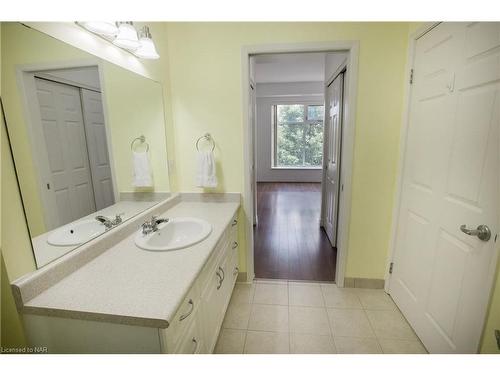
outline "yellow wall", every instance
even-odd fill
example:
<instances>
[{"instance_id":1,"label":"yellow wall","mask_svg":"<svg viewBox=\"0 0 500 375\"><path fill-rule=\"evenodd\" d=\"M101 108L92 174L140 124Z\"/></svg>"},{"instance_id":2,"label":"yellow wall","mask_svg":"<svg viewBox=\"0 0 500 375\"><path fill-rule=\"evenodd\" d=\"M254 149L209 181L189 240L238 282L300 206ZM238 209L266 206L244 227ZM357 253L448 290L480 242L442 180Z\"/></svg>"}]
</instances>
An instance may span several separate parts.
<instances>
[{"instance_id":1,"label":"yellow wall","mask_svg":"<svg viewBox=\"0 0 500 375\"><path fill-rule=\"evenodd\" d=\"M13 280L27 273L35 270L35 263L31 249L30 239L27 230L23 213L21 199L18 188L11 157L2 116L0 133L1 143L1 181L2 185L1 194L2 207L1 216L2 247L1 290L1 325L2 329L1 346L10 347L24 345L25 340L20 318L15 309L9 283L9 280ZM8 270L4 267L4 262L9 265Z\"/></svg>"},{"instance_id":2,"label":"yellow wall","mask_svg":"<svg viewBox=\"0 0 500 375\"><path fill-rule=\"evenodd\" d=\"M168 52L170 71L171 97L173 111L174 136L176 144L175 154L178 189L184 191L198 191L194 183L194 141L202 134L210 132L217 143L217 156L220 174L220 183L217 191L243 191L243 145L242 122L241 46L255 44L317 42L348 40L360 40L359 84L357 102L355 148L354 155L352 211L349 239L349 253L346 277L383 278L389 241L398 150L404 83L404 69L406 61L408 24L402 23L168 23L167 28ZM244 262L246 250L242 247L240 261Z\"/></svg>"},{"instance_id":3,"label":"yellow wall","mask_svg":"<svg viewBox=\"0 0 500 375\"><path fill-rule=\"evenodd\" d=\"M162 85L104 61L102 61L105 80L104 95L108 112L118 191L132 191L131 180L131 164L130 143L132 139L143 133L150 144L150 153L156 191L169 191L165 125ZM27 125L25 119L16 74L16 65L49 63L90 59L95 57L37 31L29 29L17 23L4 23L2 36L3 62L2 67L4 102L7 120L24 198L31 230L33 237L46 231L36 175L32 157ZM128 85L126 90L122 89L124 84Z\"/></svg>"}]
</instances>

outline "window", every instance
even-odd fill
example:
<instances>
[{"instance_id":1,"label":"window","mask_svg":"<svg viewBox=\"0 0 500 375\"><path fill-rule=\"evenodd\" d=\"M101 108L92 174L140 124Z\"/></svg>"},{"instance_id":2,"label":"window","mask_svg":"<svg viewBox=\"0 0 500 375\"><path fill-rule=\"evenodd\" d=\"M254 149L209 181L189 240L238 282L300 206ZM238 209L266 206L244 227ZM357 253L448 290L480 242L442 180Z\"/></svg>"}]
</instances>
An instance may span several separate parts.
<instances>
[{"instance_id":1,"label":"window","mask_svg":"<svg viewBox=\"0 0 500 375\"><path fill-rule=\"evenodd\" d=\"M273 105L273 167L278 168L321 168L323 152L323 127L324 105L285 104L287 105Z\"/></svg>"}]
</instances>

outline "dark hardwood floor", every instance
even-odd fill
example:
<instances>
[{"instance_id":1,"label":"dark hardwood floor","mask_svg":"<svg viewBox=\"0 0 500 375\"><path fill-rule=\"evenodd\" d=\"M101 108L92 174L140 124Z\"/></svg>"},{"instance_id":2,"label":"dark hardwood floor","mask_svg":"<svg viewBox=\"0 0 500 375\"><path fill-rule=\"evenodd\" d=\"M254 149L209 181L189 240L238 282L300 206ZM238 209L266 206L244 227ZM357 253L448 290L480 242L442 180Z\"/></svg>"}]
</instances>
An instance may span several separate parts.
<instances>
[{"instance_id":1,"label":"dark hardwood floor","mask_svg":"<svg viewBox=\"0 0 500 375\"><path fill-rule=\"evenodd\" d=\"M254 250L255 274L257 278L326 281L334 281L336 260L336 249L332 247L323 229L319 226L321 206L321 183L257 183L257 202L258 224L254 229Z\"/></svg>"}]
</instances>

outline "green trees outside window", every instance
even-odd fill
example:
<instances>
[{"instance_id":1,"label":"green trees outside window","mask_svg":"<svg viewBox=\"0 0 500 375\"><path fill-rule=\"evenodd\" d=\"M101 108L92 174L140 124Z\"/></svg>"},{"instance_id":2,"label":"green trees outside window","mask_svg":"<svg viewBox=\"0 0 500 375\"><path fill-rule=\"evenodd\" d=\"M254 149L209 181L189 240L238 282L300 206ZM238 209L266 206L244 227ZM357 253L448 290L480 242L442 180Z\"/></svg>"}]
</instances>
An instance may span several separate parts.
<instances>
[{"instance_id":1,"label":"green trees outside window","mask_svg":"<svg viewBox=\"0 0 500 375\"><path fill-rule=\"evenodd\" d=\"M323 128L324 106L320 105L288 104L286 105L277 105L273 106L274 139L274 166L279 167L314 168L321 167L322 163L323 149Z\"/></svg>"}]
</instances>

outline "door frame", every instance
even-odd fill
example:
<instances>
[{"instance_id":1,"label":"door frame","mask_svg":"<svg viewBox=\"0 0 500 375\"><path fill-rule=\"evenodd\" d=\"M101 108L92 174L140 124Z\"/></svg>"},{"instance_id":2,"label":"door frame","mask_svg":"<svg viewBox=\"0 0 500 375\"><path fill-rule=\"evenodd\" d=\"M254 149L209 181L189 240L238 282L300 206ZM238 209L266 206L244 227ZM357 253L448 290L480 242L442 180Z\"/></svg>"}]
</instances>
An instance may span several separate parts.
<instances>
[{"instance_id":1,"label":"door frame","mask_svg":"<svg viewBox=\"0 0 500 375\"><path fill-rule=\"evenodd\" d=\"M332 52L347 52L348 56L346 61L347 75L344 87L345 102L349 109L345 115L345 128L342 137L343 148L341 157L344 175L341 177L344 185L343 198L339 208L337 257L335 279L336 284L340 287L344 287L345 270L347 262L352 193L352 171L354 150L358 71L359 59L359 41L337 41L331 42L294 43L278 44L263 44L247 46L243 46L241 50L242 104L244 173L243 204L245 219L247 282L252 282L255 276L254 269L253 204L251 172L252 155L250 147L250 140L253 136L249 122L249 109L248 104L250 72L250 59L251 55L285 53Z\"/></svg>"},{"instance_id":2,"label":"door frame","mask_svg":"<svg viewBox=\"0 0 500 375\"><path fill-rule=\"evenodd\" d=\"M31 149L31 156L37 180L37 190L39 195L42 208L45 228L54 228L54 216L52 198L42 186L42 178L48 174L49 167L45 143L42 144L43 137L40 136L41 126L41 120L38 108L31 104L37 103L35 88L35 74L51 70L67 69L83 67L97 67L99 76L101 94L105 94L104 67L102 61L95 59L83 59L81 60L72 60L61 62L20 65L16 67L16 77L22 104L22 108ZM104 117L105 123L106 139L109 155L110 163L114 166L111 169L115 201L119 201L119 194L117 186L114 157L112 152L112 139L106 96L102 95ZM61 81L64 85L68 82Z\"/></svg>"},{"instance_id":3,"label":"door frame","mask_svg":"<svg viewBox=\"0 0 500 375\"><path fill-rule=\"evenodd\" d=\"M405 77L406 77L402 117L402 124L399 145L400 145L396 179L396 188L393 206L389 248L386 263L384 289L389 295L390 290L391 274L390 269L394 259L401 201L404 172L404 168L406 156L407 139L409 123L412 90L413 86L410 82L415 56L416 41L441 23L442 22L430 22L424 24L417 29L409 36L407 61L405 69Z\"/></svg>"}]
</instances>

